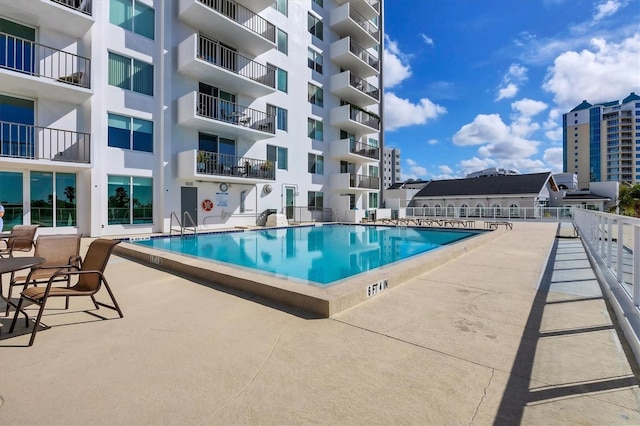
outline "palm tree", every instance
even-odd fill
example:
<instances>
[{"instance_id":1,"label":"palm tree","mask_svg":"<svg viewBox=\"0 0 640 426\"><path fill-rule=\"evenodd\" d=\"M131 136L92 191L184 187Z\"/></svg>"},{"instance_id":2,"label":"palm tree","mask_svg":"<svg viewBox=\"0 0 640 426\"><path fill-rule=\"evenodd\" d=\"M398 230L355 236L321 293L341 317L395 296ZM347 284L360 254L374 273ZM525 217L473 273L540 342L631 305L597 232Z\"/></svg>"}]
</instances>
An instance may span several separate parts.
<instances>
[{"instance_id":1,"label":"palm tree","mask_svg":"<svg viewBox=\"0 0 640 426\"><path fill-rule=\"evenodd\" d=\"M629 216L640 217L640 184L636 184L632 186L621 185L619 192L618 202L617 206L620 214Z\"/></svg>"},{"instance_id":2,"label":"palm tree","mask_svg":"<svg viewBox=\"0 0 640 426\"><path fill-rule=\"evenodd\" d=\"M69 185L65 188L64 193L67 198L68 199L70 204L73 204L74 199L76 198L75 195L75 187Z\"/></svg>"}]
</instances>

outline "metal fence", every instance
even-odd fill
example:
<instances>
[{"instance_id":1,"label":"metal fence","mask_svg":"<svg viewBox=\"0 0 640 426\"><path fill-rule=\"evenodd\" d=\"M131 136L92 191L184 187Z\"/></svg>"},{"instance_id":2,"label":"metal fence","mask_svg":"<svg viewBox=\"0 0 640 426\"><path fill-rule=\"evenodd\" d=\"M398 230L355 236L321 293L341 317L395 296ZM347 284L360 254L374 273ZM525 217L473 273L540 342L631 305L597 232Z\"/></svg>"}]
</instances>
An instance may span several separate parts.
<instances>
[{"instance_id":1,"label":"metal fence","mask_svg":"<svg viewBox=\"0 0 640 426\"><path fill-rule=\"evenodd\" d=\"M635 353L637 359L640 359L640 219L631 217L580 209L576 209L574 222L578 229L581 237L595 261L601 273L601 277L606 281L605 290L608 294L610 302L616 313L619 323Z\"/></svg>"},{"instance_id":2,"label":"metal fence","mask_svg":"<svg viewBox=\"0 0 640 426\"><path fill-rule=\"evenodd\" d=\"M554 220L571 219L573 216L574 207L539 207L527 208L513 207L507 208L489 207L406 207L406 217L415 217L419 218L432 217L457 218L502 219L543 220Z\"/></svg>"},{"instance_id":3,"label":"metal fence","mask_svg":"<svg viewBox=\"0 0 640 426\"><path fill-rule=\"evenodd\" d=\"M320 208L305 206L290 206L282 208L282 214L285 214L290 221L297 222L332 222L333 212L331 208Z\"/></svg>"}]
</instances>

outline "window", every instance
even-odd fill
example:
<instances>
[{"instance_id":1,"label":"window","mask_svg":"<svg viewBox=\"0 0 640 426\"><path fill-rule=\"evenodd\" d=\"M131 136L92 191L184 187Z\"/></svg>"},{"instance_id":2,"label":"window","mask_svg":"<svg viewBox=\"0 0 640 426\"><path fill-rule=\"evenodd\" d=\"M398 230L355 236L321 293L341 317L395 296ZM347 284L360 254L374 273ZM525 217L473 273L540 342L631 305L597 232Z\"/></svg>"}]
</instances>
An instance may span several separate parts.
<instances>
[{"instance_id":1,"label":"window","mask_svg":"<svg viewBox=\"0 0 640 426\"><path fill-rule=\"evenodd\" d=\"M323 72L323 55L320 53L310 48L308 50L308 67L314 70L320 74L324 73Z\"/></svg>"},{"instance_id":2,"label":"window","mask_svg":"<svg viewBox=\"0 0 640 426\"><path fill-rule=\"evenodd\" d=\"M279 29L277 29L277 50L285 54L286 55L288 55L288 34L285 32Z\"/></svg>"},{"instance_id":3,"label":"window","mask_svg":"<svg viewBox=\"0 0 640 426\"><path fill-rule=\"evenodd\" d=\"M109 225L120 224L144 224L153 223L153 182L152 178L148 178L127 176L117 176L113 175L108 177L108 210L107 212Z\"/></svg>"},{"instance_id":4,"label":"window","mask_svg":"<svg viewBox=\"0 0 640 426\"><path fill-rule=\"evenodd\" d=\"M323 123L312 118L308 118L308 135L311 139L323 141Z\"/></svg>"},{"instance_id":5,"label":"window","mask_svg":"<svg viewBox=\"0 0 640 426\"><path fill-rule=\"evenodd\" d=\"M108 113L108 146L113 147L146 152L153 152L153 122L145 120Z\"/></svg>"},{"instance_id":6,"label":"window","mask_svg":"<svg viewBox=\"0 0 640 426\"><path fill-rule=\"evenodd\" d=\"M309 210L322 210L323 208L323 192L313 191L309 191L308 194L308 201L307 205Z\"/></svg>"},{"instance_id":7,"label":"window","mask_svg":"<svg viewBox=\"0 0 640 426\"><path fill-rule=\"evenodd\" d=\"M308 101L312 104L323 108L323 89L310 83L308 85Z\"/></svg>"},{"instance_id":8,"label":"window","mask_svg":"<svg viewBox=\"0 0 640 426\"><path fill-rule=\"evenodd\" d=\"M323 40L323 24L321 20L313 14L309 13L308 16L308 29L309 33L317 37L318 39Z\"/></svg>"},{"instance_id":9,"label":"window","mask_svg":"<svg viewBox=\"0 0 640 426\"><path fill-rule=\"evenodd\" d=\"M317 174L321 175L324 174L324 157L321 155L310 153L308 155L308 172L312 174Z\"/></svg>"},{"instance_id":10,"label":"window","mask_svg":"<svg viewBox=\"0 0 640 426\"><path fill-rule=\"evenodd\" d=\"M48 172L43 172L31 171L30 176L31 210L31 222L46 227L54 227L77 226L76 195L76 175L72 173Z\"/></svg>"},{"instance_id":11,"label":"window","mask_svg":"<svg viewBox=\"0 0 640 426\"><path fill-rule=\"evenodd\" d=\"M2 204L6 212L3 217L4 225L3 231L11 231L13 226L23 224L24 210L23 205L23 174L20 172L12 172L0 171L0 188L2 188Z\"/></svg>"},{"instance_id":12,"label":"window","mask_svg":"<svg viewBox=\"0 0 640 426\"><path fill-rule=\"evenodd\" d=\"M113 24L125 29L153 40L154 38L155 12L153 8L149 7L136 0L110 0L109 22Z\"/></svg>"},{"instance_id":13,"label":"window","mask_svg":"<svg viewBox=\"0 0 640 426\"><path fill-rule=\"evenodd\" d=\"M368 208L374 209L372 208L378 208L378 198L379 194L377 192L373 192L368 194Z\"/></svg>"},{"instance_id":14,"label":"window","mask_svg":"<svg viewBox=\"0 0 640 426\"><path fill-rule=\"evenodd\" d=\"M286 16L288 15L288 0L276 0L272 5L273 9L274 8Z\"/></svg>"},{"instance_id":15,"label":"window","mask_svg":"<svg viewBox=\"0 0 640 426\"><path fill-rule=\"evenodd\" d=\"M313 0L313 3L317 4L318 6L323 7L323 0Z\"/></svg>"},{"instance_id":16,"label":"window","mask_svg":"<svg viewBox=\"0 0 640 426\"><path fill-rule=\"evenodd\" d=\"M287 148L280 147L269 145L267 145L267 160L276 164L278 169L283 170L288 170L288 152Z\"/></svg>"},{"instance_id":17,"label":"window","mask_svg":"<svg viewBox=\"0 0 640 426\"><path fill-rule=\"evenodd\" d=\"M108 79L109 85L115 86L124 89L153 96L153 65L135 59L109 52L109 74Z\"/></svg>"},{"instance_id":18,"label":"window","mask_svg":"<svg viewBox=\"0 0 640 426\"><path fill-rule=\"evenodd\" d=\"M288 75L287 71L270 64L267 64L268 67L275 69L276 73L276 82L277 88L278 90L286 93L288 90Z\"/></svg>"},{"instance_id":19,"label":"window","mask_svg":"<svg viewBox=\"0 0 640 426\"><path fill-rule=\"evenodd\" d=\"M276 117L277 125L277 129L285 131L289 130L288 129L288 110L275 106L267 104L267 115L271 115Z\"/></svg>"}]
</instances>

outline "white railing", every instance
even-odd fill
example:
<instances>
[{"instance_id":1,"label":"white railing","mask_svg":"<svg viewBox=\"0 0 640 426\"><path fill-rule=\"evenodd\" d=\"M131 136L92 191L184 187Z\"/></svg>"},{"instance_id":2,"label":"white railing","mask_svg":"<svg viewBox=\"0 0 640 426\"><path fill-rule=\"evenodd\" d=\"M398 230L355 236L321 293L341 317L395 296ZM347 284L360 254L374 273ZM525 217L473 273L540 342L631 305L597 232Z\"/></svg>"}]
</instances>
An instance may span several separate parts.
<instances>
[{"instance_id":1,"label":"white railing","mask_svg":"<svg viewBox=\"0 0 640 426\"><path fill-rule=\"evenodd\" d=\"M415 217L419 218L428 217L459 218L476 218L521 220L570 220L573 216L574 207L540 207L526 208L512 207L508 208L492 207L406 207L406 217Z\"/></svg>"},{"instance_id":2,"label":"white railing","mask_svg":"<svg viewBox=\"0 0 640 426\"><path fill-rule=\"evenodd\" d=\"M631 217L581 209L575 209L574 222L578 229L581 237L598 266L604 281L605 290L616 313L619 322L637 358L640 359L640 219Z\"/></svg>"}]
</instances>

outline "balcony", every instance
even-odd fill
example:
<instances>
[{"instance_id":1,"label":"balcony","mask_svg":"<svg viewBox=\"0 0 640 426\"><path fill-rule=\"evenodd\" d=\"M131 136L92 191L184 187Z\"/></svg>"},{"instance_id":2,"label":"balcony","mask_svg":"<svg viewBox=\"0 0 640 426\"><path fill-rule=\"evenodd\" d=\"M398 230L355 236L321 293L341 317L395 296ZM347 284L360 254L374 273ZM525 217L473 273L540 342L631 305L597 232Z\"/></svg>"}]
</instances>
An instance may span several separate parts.
<instances>
[{"instance_id":1,"label":"balcony","mask_svg":"<svg viewBox=\"0 0 640 426\"><path fill-rule=\"evenodd\" d=\"M0 157L4 160L8 158L19 160L38 161L39 166L45 161L55 162L56 166L62 163L79 163L90 164L90 134L24 124L0 121Z\"/></svg>"},{"instance_id":2,"label":"balcony","mask_svg":"<svg viewBox=\"0 0 640 426\"><path fill-rule=\"evenodd\" d=\"M242 183L256 183L275 180L276 173L274 163L270 161L238 156L220 154L206 151L188 150L178 154L178 177L182 179L218 181Z\"/></svg>"},{"instance_id":3,"label":"balcony","mask_svg":"<svg viewBox=\"0 0 640 426\"><path fill-rule=\"evenodd\" d=\"M367 48L379 44L380 40L380 32L377 26L368 19L352 6L350 2L332 10L331 14L330 23L331 28L342 36L350 36L358 43L362 46Z\"/></svg>"},{"instance_id":4,"label":"balcony","mask_svg":"<svg viewBox=\"0 0 640 426\"><path fill-rule=\"evenodd\" d=\"M380 190L380 178L376 177L366 176L353 173L339 173L337 174L332 174L330 178L330 183L331 187L337 190L343 190L348 189L352 191L370 192Z\"/></svg>"},{"instance_id":5,"label":"balcony","mask_svg":"<svg viewBox=\"0 0 640 426\"><path fill-rule=\"evenodd\" d=\"M330 87L331 93L337 96L341 99L350 103L365 106L379 103L380 93L379 89L348 70L331 76Z\"/></svg>"},{"instance_id":6,"label":"balcony","mask_svg":"<svg viewBox=\"0 0 640 426\"><path fill-rule=\"evenodd\" d=\"M179 19L195 28L213 36L218 40L231 46L237 46L242 50L256 56L276 47L275 26L260 16L233 0L180 0L178 13Z\"/></svg>"},{"instance_id":7,"label":"balcony","mask_svg":"<svg viewBox=\"0 0 640 426\"><path fill-rule=\"evenodd\" d=\"M0 59L0 77L3 83L3 87L13 92L37 98L61 99L73 103L81 103L87 100L92 94L90 87L90 72L91 60L87 58L53 48L4 33L0 33L0 49L4 54Z\"/></svg>"},{"instance_id":8,"label":"balcony","mask_svg":"<svg viewBox=\"0 0 640 426\"><path fill-rule=\"evenodd\" d=\"M335 0L339 5L350 4L356 9L364 16L368 19L372 19L380 14L380 0Z\"/></svg>"},{"instance_id":9,"label":"balcony","mask_svg":"<svg viewBox=\"0 0 640 426\"><path fill-rule=\"evenodd\" d=\"M92 6L93 0L0 0L0 7L3 17L7 17L32 26L46 28L53 30L79 38L83 37L91 28L95 21L92 15Z\"/></svg>"},{"instance_id":10,"label":"balcony","mask_svg":"<svg viewBox=\"0 0 640 426\"><path fill-rule=\"evenodd\" d=\"M358 164L375 162L379 161L380 151L379 147L371 145L351 139L340 139L331 142L330 149L331 157L335 159L343 160Z\"/></svg>"},{"instance_id":11,"label":"balcony","mask_svg":"<svg viewBox=\"0 0 640 426\"><path fill-rule=\"evenodd\" d=\"M263 112L218 98L194 91L178 99L178 124L198 130L208 130L224 137L244 139L254 141L270 138L275 135L275 116L269 115Z\"/></svg>"},{"instance_id":12,"label":"balcony","mask_svg":"<svg viewBox=\"0 0 640 426\"><path fill-rule=\"evenodd\" d=\"M215 86L222 87L230 91L247 95L256 98L275 92L275 69L251 60L224 46L201 35L192 34L178 46L178 71L195 79Z\"/></svg>"},{"instance_id":13,"label":"balcony","mask_svg":"<svg viewBox=\"0 0 640 426\"><path fill-rule=\"evenodd\" d=\"M379 71L379 61L377 57L349 37L345 37L331 44L330 49L330 56L331 60L342 68L351 70L356 74L364 78L378 75Z\"/></svg>"},{"instance_id":14,"label":"balcony","mask_svg":"<svg viewBox=\"0 0 640 426\"><path fill-rule=\"evenodd\" d=\"M373 114L362 111L349 104L338 107L332 108L330 112L330 121L332 125L353 134L359 135L379 132L380 128L380 119Z\"/></svg>"}]
</instances>

